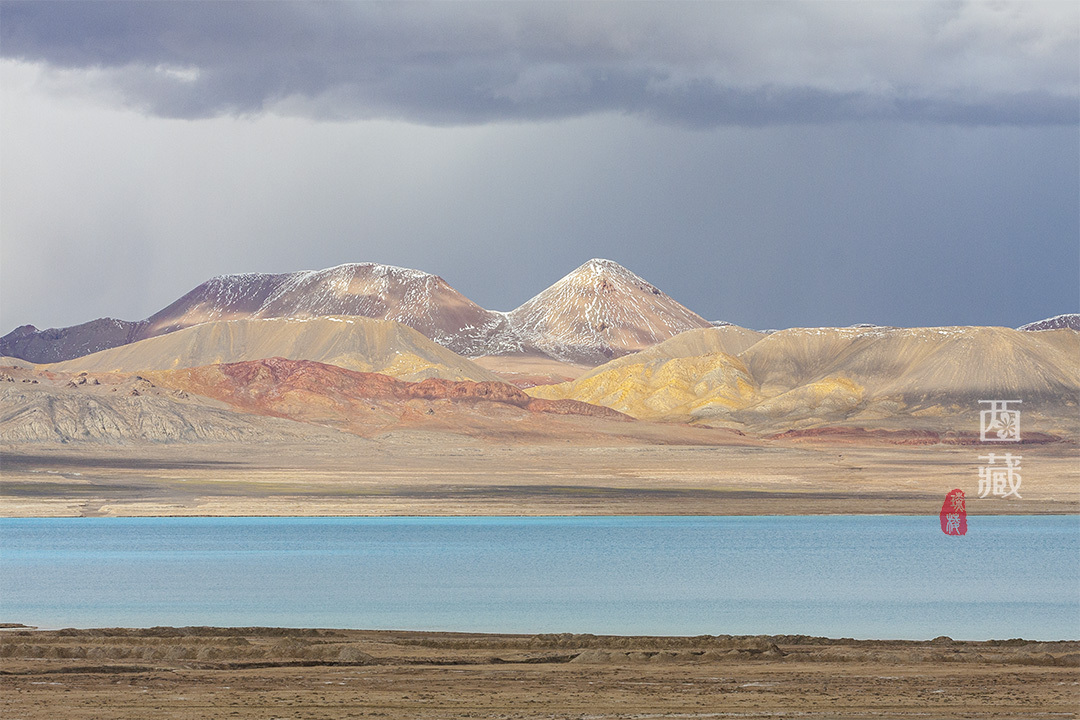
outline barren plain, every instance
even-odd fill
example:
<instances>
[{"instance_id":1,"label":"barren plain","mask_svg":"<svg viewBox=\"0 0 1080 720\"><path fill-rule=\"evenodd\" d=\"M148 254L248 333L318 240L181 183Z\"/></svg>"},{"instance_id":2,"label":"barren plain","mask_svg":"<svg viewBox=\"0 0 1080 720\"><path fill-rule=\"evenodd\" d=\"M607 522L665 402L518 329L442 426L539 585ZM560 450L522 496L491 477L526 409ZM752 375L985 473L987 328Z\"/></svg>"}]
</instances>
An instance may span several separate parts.
<instances>
[{"instance_id":1,"label":"barren plain","mask_svg":"<svg viewBox=\"0 0 1080 720\"><path fill-rule=\"evenodd\" d=\"M639 433L594 445L593 418L582 418L580 434L567 433L543 443L496 443L427 431L397 431L370 440L326 429L297 443L82 446L36 444L3 446L0 514L7 517L204 515L208 516L544 515L937 514L946 493L955 487L966 491L969 514L1080 513L1080 467L1075 444L1062 442L1024 446L1022 498L978 497L978 468L986 448L975 445L895 445L862 440L856 445L843 445L842 438L762 440L725 434L728 445L691 444L696 433L713 443L721 431L640 423L621 424Z\"/></svg>"},{"instance_id":2,"label":"barren plain","mask_svg":"<svg viewBox=\"0 0 1080 720\"><path fill-rule=\"evenodd\" d=\"M1080 705L1080 642L1029 643L1024 641L958 642L943 637L928 642L836 640L802 636L625 637L582 635L499 635L378 631L185 628L155 628L143 630L7 630L0 633L0 706L3 717L42 720L62 716L68 720L168 718L544 718L548 719L774 717L839 718L1074 718Z\"/></svg>"}]
</instances>

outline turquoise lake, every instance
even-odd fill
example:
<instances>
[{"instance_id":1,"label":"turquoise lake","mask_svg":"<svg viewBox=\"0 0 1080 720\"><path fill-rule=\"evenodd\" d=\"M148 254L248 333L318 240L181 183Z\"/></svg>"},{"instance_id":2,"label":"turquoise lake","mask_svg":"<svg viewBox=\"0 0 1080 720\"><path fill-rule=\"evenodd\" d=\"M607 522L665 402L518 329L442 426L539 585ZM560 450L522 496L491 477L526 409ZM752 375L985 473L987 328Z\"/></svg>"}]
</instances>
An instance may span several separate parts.
<instances>
[{"instance_id":1,"label":"turquoise lake","mask_svg":"<svg viewBox=\"0 0 1080 720\"><path fill-rule=\"evenodd\" d=\"M170 518L0 519L0 620L49 628L175 625L270 626L505 632L586 632L600 634L804 634L837 637L927 639L946 634L957 639L1023 638L1041 640L1080 638L1080 516L970 516L966 537L945 536L936 516L429 518Z\"/></svg>"}]
</instances>

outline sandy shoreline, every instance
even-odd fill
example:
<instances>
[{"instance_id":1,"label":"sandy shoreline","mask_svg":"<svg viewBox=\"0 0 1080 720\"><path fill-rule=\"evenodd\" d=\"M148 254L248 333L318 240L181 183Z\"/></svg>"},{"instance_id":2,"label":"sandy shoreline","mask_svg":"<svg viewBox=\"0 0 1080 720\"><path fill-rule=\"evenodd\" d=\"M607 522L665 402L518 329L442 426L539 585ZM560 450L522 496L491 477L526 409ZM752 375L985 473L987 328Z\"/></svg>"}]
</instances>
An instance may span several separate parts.
<instances>
[{"instance_id":1,"label":"sandy shoreline","mask_svg":"<svg viewBox=\"0 0 1080 720\"><path fill-rule=\"evenodd\" d=\"M421 632L231 628L156 628L145 630L0 631L0 714L15 718L189 718L194 717L275 718L517 718L770 717L797 714L802 717L847 718L1075 717L1080 704L1080 641L1041 643L1022 641L959 642L944 637L931 641L861 641L792 636L631 637L580 635L507 635Z\"/></svg>"},{"instance_id":2,"label":"sandy shoreline","mask_svg":"<svg viewBox=\"0 0 1080 720\"><path fill-rule=\"evenodd\" d=\"M578 445L493 445L454 438L454 444L440 442L439 436L416 434L374 441L351 437L342 442L296 446L207 445L169 446L0 446L0 515L8 517L91 516L314 516L457 515L690 515L937 514L946 493L955 487L966 490L970 514L1080 514L1080 465L1074 443L1024 447L1022 499L977 498L980 447L965 446L839 446L769 442L738 446L632 445L601 447Z\"/></svg>"}]
</instances>

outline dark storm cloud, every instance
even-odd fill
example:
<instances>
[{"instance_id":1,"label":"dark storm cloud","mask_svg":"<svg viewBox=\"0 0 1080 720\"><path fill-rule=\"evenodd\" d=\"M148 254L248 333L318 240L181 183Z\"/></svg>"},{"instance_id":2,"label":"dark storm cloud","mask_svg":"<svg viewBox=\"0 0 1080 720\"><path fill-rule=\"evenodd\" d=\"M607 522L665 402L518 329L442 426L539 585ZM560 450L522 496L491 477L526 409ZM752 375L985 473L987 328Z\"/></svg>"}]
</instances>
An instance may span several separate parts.
<instances>
[{"instance_id":1,"label":"dark storm cloud","mask_svg":"<svg viewBox=\"0 0 1080 720\"><path fill-rule=\"evenodd\" d=\"M692 127L886 120L977 125L1059 125L1080 122L1080 70L1076 66L1078 9L1073 4L862 3L556 4L147 2L4 2L0 7L0 52L5 57L84 73L65 81L153 115L186 118L271 113L337 120L388 118L438 125L555 119L619 111ZM62 71L52 81L65 83Z\"/></svg>"}]
</instances>

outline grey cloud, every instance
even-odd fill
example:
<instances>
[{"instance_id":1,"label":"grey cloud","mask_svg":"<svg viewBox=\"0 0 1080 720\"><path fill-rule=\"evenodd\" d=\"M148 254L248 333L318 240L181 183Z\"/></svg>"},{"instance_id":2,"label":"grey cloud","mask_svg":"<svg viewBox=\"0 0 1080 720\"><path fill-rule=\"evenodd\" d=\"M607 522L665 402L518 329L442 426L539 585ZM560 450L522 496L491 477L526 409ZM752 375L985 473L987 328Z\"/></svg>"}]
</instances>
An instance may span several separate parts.
<instances>
[{"instance_id":1,"label":"grey cloud","mask_svg":"<svg viewBox=\"0 0 1080 720\"><path fill-rule=\"evenodd\" d=\"M91 89L151 115L187 118L270 113L336 120L387 118L439 125L556 119L608 112L633 114L692 127L818 123L881 120L978 125L1059 125L1080 123L1080 70L1076 65L1080 9L1072 3L998 4L1008 13L970 3L809 3L601 4L524 3L190 3L166 2L3 2L0 6L0 55L43 65L57 71L45 76L58 87Z\"/></svg>"}]
</instances>

